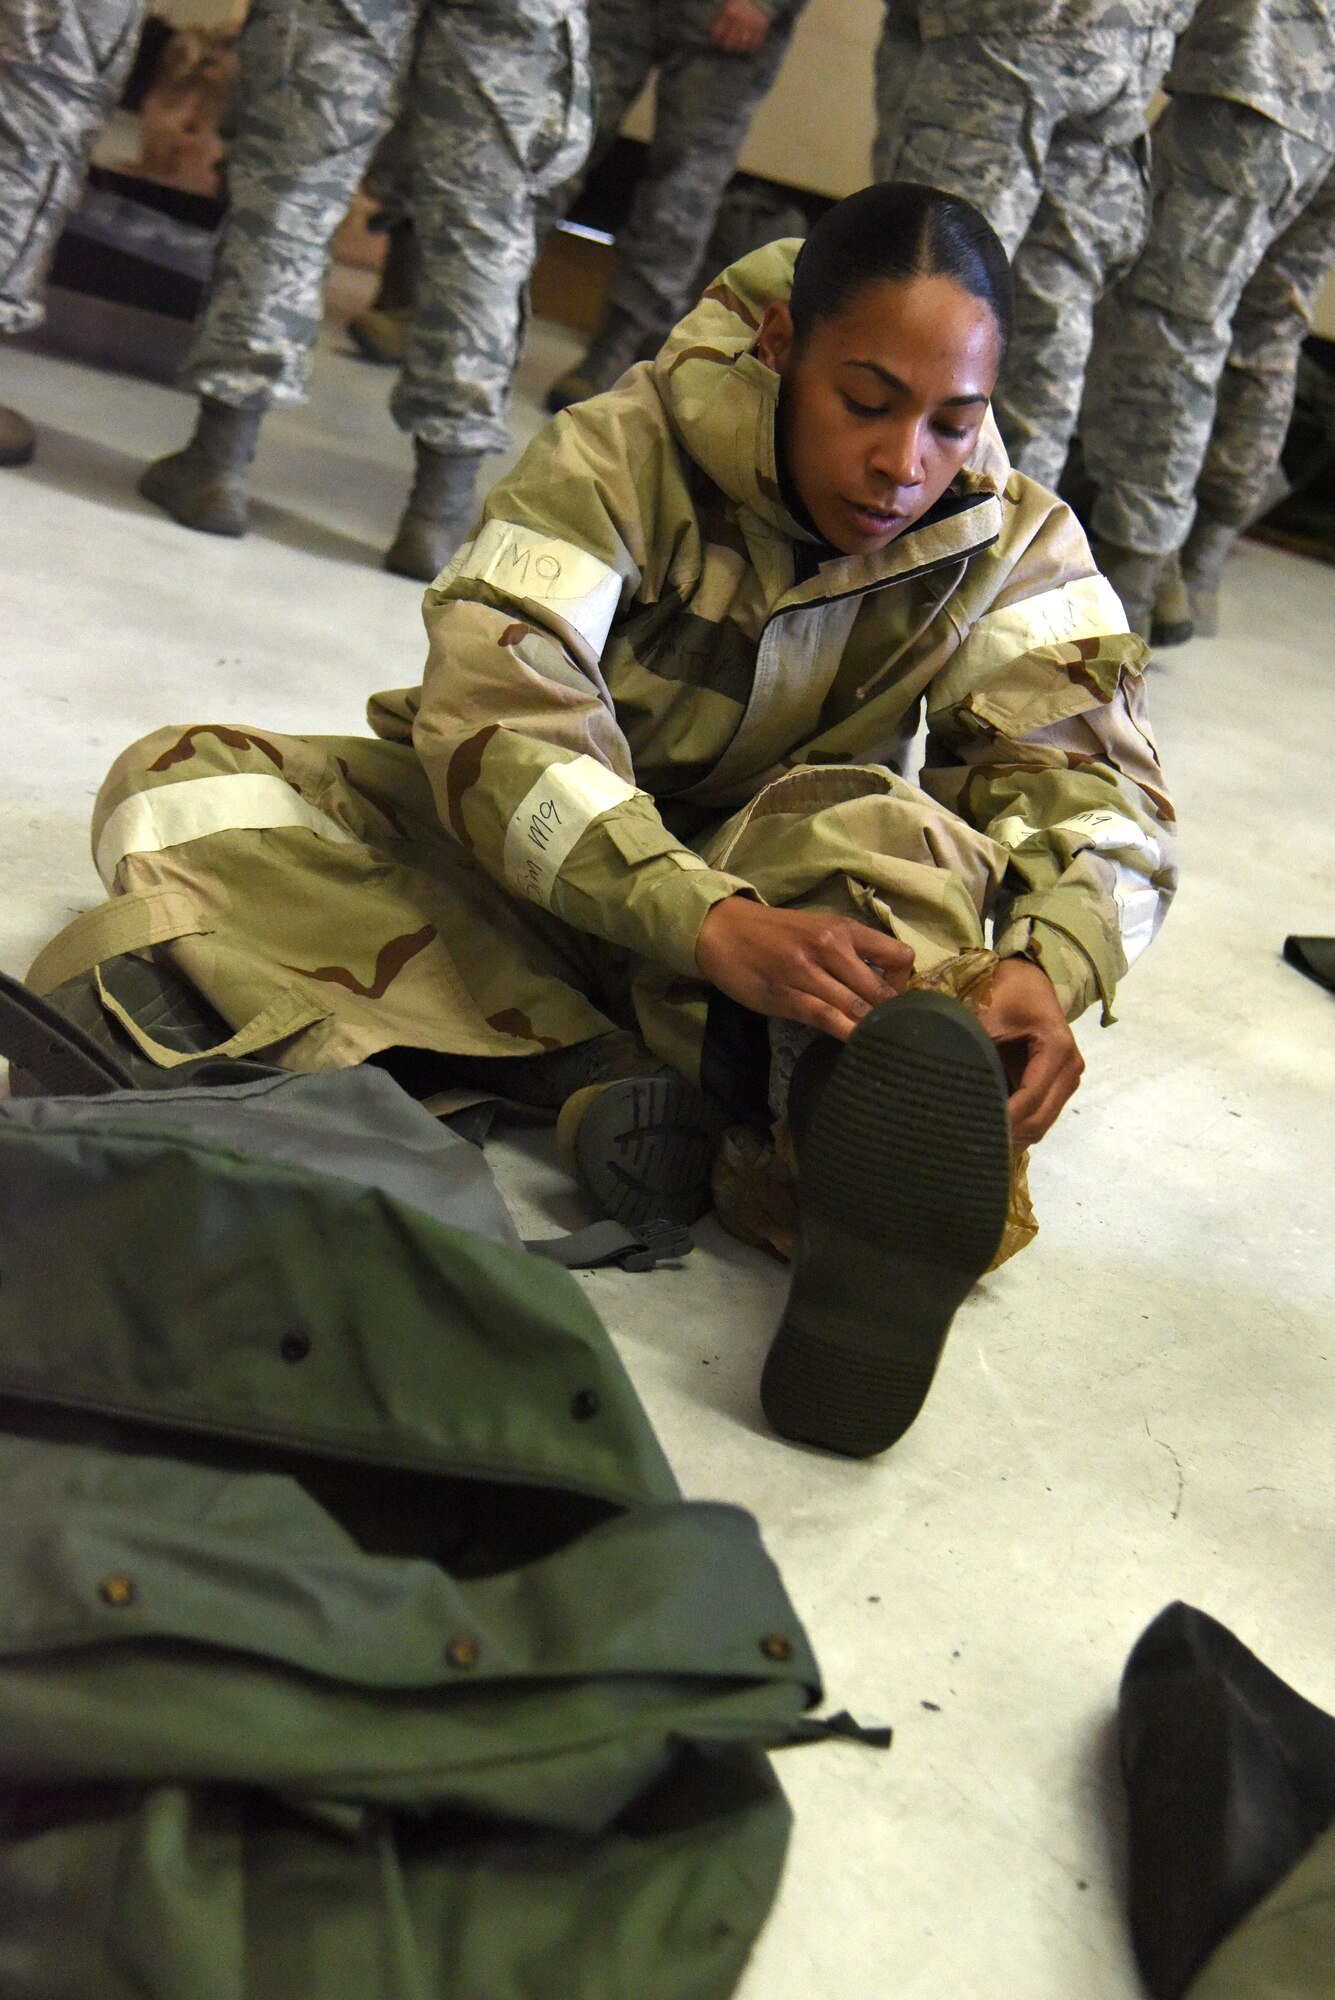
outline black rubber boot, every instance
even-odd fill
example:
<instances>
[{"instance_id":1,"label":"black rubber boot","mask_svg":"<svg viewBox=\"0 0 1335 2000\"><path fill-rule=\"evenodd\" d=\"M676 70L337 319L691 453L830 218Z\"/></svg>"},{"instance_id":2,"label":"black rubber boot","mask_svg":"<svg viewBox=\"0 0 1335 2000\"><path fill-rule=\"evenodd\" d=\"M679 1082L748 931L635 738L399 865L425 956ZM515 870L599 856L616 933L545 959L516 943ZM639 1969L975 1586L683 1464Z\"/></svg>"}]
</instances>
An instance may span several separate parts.
<instances>
[{"instance_id":1,"label":"black rubber boot","mask_svg":"<svg viewBox=\"0 0 1335 2000\"><path fill-rule=\"evenodd\" d=\"M371 305L348 320L348 333L365 359L383 365L401 365L405 356L408 328L415 301L416 257L415 237L411 222L406 219L389 229L387 251L377 294Z\"/></svg>"},{"instance_id":2,"label":"black rubber boot","mask_svg":"<svg viewBox=\"0 0 1335 2000\"><path fill-rule=\"evenodd\" d=\"M788 1110L797 1152L799 1224L789 1297L762 1373L761 1402L772 1427L786 1437L854 1457L872 1456L895 1442L920 1414L955 1312L1000 1245L1009 1199L1010 1153L1006 1080L994 1044L964 1006L939 994L913 991L872 1010L840 1051L823 1038L804 1054L794 1070Z\"/></svg>"},{"instance_id":3,"label":"black rubber boot","mask_svg":"<svg viewBox=\"0 0 1335 2000\"><path fill-rule=\"evenodd\" d=\"M549 389L545 401L549 411L555 412L610 389L633 364L645 356L646 347L653 349L642 328L624 314L614 311L608 314L582 360L557 379Z\"/></svg>"},{"instance_id":4,"label":"black rubber boot","mask_svg":"<svg viewBox=\"0 0 1335 2000\"><path fill-rule=\"evenodd\" d=\"M201 532L237 538L245 533L248 515L248 472L255 453L264 409L238 407L201 397L195 432L185 449L148 465L138 483L138 492L181 524Z\"/></svg>"},{"instance_id":5,"label":"black rubber boot","mask_svg":"<svg viewBox=\"0 0 1335 2000\"><path fill-rule=\"evenodd\" d=\"M687 1226L707 1211L711 1200L711 1173L725 1124L723 1107L670 1068L656 1064L654 1073L582 1088L564 1104L557 1125L561 1152L600 1214L632 1228L657 1219Z\"/></svg>"},{"instance_id":6,"label":"black rubber boot","mask_svg":"<svg viewBox=\"0 0 1335 2000\"><path fill-rule=\"evenodd\" d=\"M416 467L413 486L395 538L385 558L385 569L426 583L432 582L472 528L477 510L476 493L477 476L484 454L453 452L432 447L420 438L414 440Z\"/></svg>"},{"instance_id":7,"label":"black rubber boot","mask_svg":"<svg viewBox=\"0 0 1335 2000\"><path fill-rule=\"evenodd\" d=\"M1124 1672L1119 1699L1120 1755L1129 1804L1131 1930L1138 1963L1154 2000L1178 2000L1215 1947L1288 1872L1335 1817L1335 1720L1296 1693L1216 1620L1186 1604L1174 1603L1159 1615L1137 1641Z\"/></svg>"},{"instance_id":8,"label":"black rubber boot","mask_svg":"<svg viewBox=\"0 0 1335 2000\"><path fill-rule=\"evenodd\" d=\"M32 424L19 412L7 406L0 405L0 467L19 467L31 461L36 450L36 433Z\"/></svg>"}]
</instances>

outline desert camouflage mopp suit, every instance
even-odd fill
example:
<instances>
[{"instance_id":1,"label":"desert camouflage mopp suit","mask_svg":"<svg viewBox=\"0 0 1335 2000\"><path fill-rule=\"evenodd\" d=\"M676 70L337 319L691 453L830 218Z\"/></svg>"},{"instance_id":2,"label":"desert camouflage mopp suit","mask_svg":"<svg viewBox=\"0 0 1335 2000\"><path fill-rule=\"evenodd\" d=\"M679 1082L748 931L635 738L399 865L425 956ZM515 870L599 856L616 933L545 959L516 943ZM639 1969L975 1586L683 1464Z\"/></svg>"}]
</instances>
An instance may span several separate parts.
<instances>
[{"instance_id":1,"label":"desert camouflage mopp suit","mask_svg":"<svg viewBox=\"0 0 1335 2000\"><path fill-rule=\"evenodd\" d=\"M711 991L695 967L695 936L708 909L735 891L856 915L910 943L925 974L981 944L990 918L1002 953L1032 952L1050 974L1069 1017L1103 1000L1155 931L1174 888L1173 818L1142 698L1144 654L1065 506L1009 469L993 426L938 508L878 554L824 559L783 505L774 451L778 378L753 352L764 304L787 293L796 245L789 241L733 265L651 363L547 426L489 499L480 529L426 595L430 655L424 685L373 700L374 740L289 737L217 724L163 729L120 757L99 794L93 834L98 868L114 900L61 933L30 975L43 991L115 952L160 944L234 1028L233 1050L265 1048L297 1070L352 1063L392 1046L478 1055L532 1055L629 1024L689 1077L699 1073ZM931 744L920 784L903 775L924 702Z\"/></svg>"},{"instance_id":2,"label":"desert camouflage mopp suit","mask_svg":"<svg viewBox=\"0 0 1335 2000\"><path fill-rule=\"evenodd\" d=\"M42 319L41 285L61 230L81 191L89 151L114 107L136 51L144 11L143 0L0 0L0 333L21 333Z\"/></svg>"},{"instance_id":3,"label":"desert camouflage mopp suit","mask_svg":"<svg viewBox=\"0 0 1335 2000\"><path fill-rule=\"evenodd\" d=\"M401 375L390 402L398 426L438 448L463 453L505 449L505 411L522 331L527 281L534 256L534 202L578 168L592 132L583 0L256 0L242 35L236 135L229 154L230 203L204 314L184 375L196 393L236 407L298 402L306 393L332 239L379 140L406 103L412 208L420 249L416 306Z\"/></svg>"}]
</instances>

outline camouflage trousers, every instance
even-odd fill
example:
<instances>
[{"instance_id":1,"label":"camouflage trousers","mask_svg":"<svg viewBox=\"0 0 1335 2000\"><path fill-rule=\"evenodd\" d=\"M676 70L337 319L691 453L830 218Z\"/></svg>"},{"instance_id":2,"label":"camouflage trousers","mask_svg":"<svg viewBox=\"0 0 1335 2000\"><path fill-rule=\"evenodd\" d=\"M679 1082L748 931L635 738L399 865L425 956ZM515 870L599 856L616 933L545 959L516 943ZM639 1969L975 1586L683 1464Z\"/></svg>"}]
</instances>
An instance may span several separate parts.
<instances>
[{"instance_id":1,"label":"camouflage trousers","mask_svg":"<svg viewBox=\"0 0 1335 2000\"><path fill-rule=\"evenodd\" d=\"M102 787L94 812L93 852L112 901L76 920L41 954L28 977L42 992L120 952L158 947L231 1025L226 1054L257 1053L299 1071L348 1066L391 1048L468 1056L532 1056L620 1028L635 1028L654 1052L692 1079L700 1077L714 989L571 928L545 909L502 890L442 829L426 774L411 746L372 739L291 738L262 730L210 726L161 730L121 755ZM770 903L834 909L887 929L911 945L923 975L984 942L983 925L1004 875L1008 852L884 768L799 769L771 783L745 809L716 824L698 846L708 859L751 881ZM762 1106L770 1053L759 1017L744 1017L759 1033ZM170 1064L178 1059L131 1028L147 1055ZM721 1097L728 1086L727 1053L715 1062Z\"/></svg>"},{"instance_id":2,"label":"camouflage trousers","mask_svg":"<svg viewBox=\"0 0 1335 2000\"><path fill-rule=\"evenodd\" d=\"M607 306L642 328L647 347L656 347L693 301L694 288L722 197L757 109L774 84L791 39L795 9L773 23L761 47L749 56L714 50L708 36L721 0L588 0L597 126L589 166L596 165L611 147L632 104L651 75L657 75L654 126L645 169L635 189L629 216L617 235L614 266L606 297ZM573 204L581 181L575 179L553 204L552 221Z\"/></svg>"},{"instance_id":3,"label":"camouflage trousers","mask_svg":"<svg viewBox=\"0 0 1335 2000\"><path fill-rule=\"evenodd\" d=\"M527 283L533 259L535 202L583 161L591 129L585 20L581 0L255 0L241 40L236 136L228 159L229 205L204 313L184 372L196 393L241 407L300 401L307 390L332 239L378 143L402 108L418 254L417 298L402 372L390 399L398 426L438 447L467 452L505 449L505 412L525 319Z\"/></svg>"},{"instance_id":4,"label":"camouflage trousers","mask_svg":"<svg viewBox=\"0 0 1335 2000\"><path fill-rule=\"evenodd\" d=\"M80 195L90 149L113 110L136 50L144 9L142 0L0 0L0 332L16 333L37 325L43 317L39 291L62 227Z\"/></svg>"},{"instance_id":5,"label":"camouflage trousers","mask_svg":"<svg viewBox=\"0 0 1335 2000\"><path fill-rule=\"evenodd\" d=\"M1092 517L1095 532L1108 542L1152 554L1167 554L1183 545L1199 498L1220 519L1242 525L1254 512L1281 450L1291 409L1297 351L1325 272L1335 257L1335 197L1331 152L1245 107L1223 99L1183 96L1172 99L1156 130L1153 213L1146 246L1131 272L1102 305L1081 426L1086 465L1099 490Z\"/></svg>"},{"instance_id":6,"label":"camouflage trousers","mask_svg":"<svg viewBox=\"0 0 1335 2000\"><path fill-rule=\"evenodd\" d=\"M919 43L892 6L877 63L877 177L921 180L968 199L984 212L1012 257L1016 293L1014 334L993 407L1016 468L1050 488L1056 487L1076 424L1096 301L1138 254L1148 217L1149 149L1144 120L1150 100L1170 61L1174 39L1169 31L1098 30L1078 37L1029 38L959 35Z\"/></svg>"}]
</instances>

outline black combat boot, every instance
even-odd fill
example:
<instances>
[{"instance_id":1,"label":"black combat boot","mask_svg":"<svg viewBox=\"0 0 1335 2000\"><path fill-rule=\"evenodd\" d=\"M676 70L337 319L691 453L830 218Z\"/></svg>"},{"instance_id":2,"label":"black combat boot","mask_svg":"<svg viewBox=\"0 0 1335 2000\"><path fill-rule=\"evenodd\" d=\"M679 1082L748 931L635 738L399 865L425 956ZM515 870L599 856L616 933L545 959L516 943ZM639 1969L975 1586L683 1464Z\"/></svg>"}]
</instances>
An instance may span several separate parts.
<instances>
[{"instance_id":1,"label":"black combat boot","mask_svg":"<svg viewBox=\"0 0 1335 2000\"><path fill-rule=\"evenodd\" d=\"M248 509L248 473L256 448L263 407L237 407L203 396L194 435L184 449L148 465L138 483L139 493L189 529L237 538L246 532Z\"/></svg>"}]
</instances>

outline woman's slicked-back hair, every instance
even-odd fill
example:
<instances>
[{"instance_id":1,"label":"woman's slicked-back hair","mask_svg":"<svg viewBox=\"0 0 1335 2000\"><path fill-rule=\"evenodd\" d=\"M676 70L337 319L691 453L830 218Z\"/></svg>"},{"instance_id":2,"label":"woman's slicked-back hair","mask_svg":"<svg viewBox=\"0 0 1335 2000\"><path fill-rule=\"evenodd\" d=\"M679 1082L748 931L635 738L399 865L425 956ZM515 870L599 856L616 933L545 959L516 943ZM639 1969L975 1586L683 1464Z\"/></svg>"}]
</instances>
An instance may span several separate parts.
<instances>
[{"instance_id":1,"label":"woman's slicked-back hair","mask_svg":"<svg viewBox=\"0 0 1335 2000\"><path fill-rule=\"evenodd\" d=\"M815 225L799 253L794 272L790 306L796 340L801 343L814 325L841 312L865 287L879 281L943 275L989 307L998 325L1003 353L1009 339L1013 313L1013 290L1009 263L1000 240L983 215L970 202L924 184L902 181L877 183L835 204Z\"/></svg>"}]
</instances>

